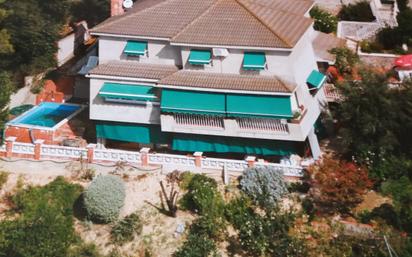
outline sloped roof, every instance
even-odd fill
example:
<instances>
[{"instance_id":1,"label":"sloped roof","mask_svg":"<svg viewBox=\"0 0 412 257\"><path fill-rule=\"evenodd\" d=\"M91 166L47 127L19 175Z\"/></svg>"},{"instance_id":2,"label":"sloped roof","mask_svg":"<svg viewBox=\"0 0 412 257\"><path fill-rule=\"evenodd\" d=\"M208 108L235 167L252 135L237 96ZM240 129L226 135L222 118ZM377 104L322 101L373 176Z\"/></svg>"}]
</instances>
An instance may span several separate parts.
<instances>
[{"instance_id":1,"label":"sloped roof","mask_svg":"<svg viewBox=\"0 0 412 257\"><path fill-rule=\"evenodd\" d=\"M117 76L135 78L152 79L159 80L168 76L178 71L178 67L171 65L148 64L126 61L112 61L105 64L101 64L88 73L92 75Z\"/></svg>"},{"instance_id":2,"label":"sloped roof","mask_svg":"<svg viewBox=\"0 0 412 257\"><path fill-rule=\"evenodd\" d=\"M315 54L317 58L328 61L333 62L335 61L335 57L333 54L329 53L329 50L339 47L344 47L346 44L346 40L337 37L332 34L328 34L320 32L317 32L317 36L315 38L313 42L313 46Z\"/></svg>"},{"instance_id":3,"label":"sloped roof","mask_svg":"<svg viewBox=\"0 0 412 257\"><path fill-rule=\"evenodd\" d=\"M292 93L296 85L288 85L279 79L273 76L249 75L225 74L217 74L198 71L181 70L160 80L159 85L167 85L179 87L198 89L206 89L229 90L252 91L278 93Z\"/></svg>"},{"instance_id":4,"label":"sloped roof","mask_svg":"<svg viewBox=\"0 0 412 257\"><path fill-rule=\"evenodd\" d=\"M112 18L95 27L91 32L97 34L111 34L146 37L164 38L178 44L179 43L210 45L245 46L279 48L292 48L312 23L311 19L303 16L313 4L313 0L143 0L144 4L137 4L132 10L121 16Z\"/></svg>"}]
</instances>

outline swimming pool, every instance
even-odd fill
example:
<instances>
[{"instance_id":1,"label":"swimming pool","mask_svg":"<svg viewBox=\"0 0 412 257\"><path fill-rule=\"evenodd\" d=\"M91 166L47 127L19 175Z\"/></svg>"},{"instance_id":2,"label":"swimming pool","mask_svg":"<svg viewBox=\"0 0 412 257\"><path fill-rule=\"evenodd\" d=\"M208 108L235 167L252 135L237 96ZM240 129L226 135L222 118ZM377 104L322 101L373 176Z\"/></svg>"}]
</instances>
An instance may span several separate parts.
<instances>
[{"instance_id":1,"label":"swimming pool","mask_svg":"<svg viewBox=\"0 0 412 257\"><path fill-rule=\"evenodd\" d=\"M44 102L39 105L34 107L6 124L9 125L19 126L32 128L35 127L40 127L44 129L53 129L59 126L63 122L67 121L78 113L83 109L83 106L74 104L65 104L48 102Z\"/></svg>"}]
</instances>

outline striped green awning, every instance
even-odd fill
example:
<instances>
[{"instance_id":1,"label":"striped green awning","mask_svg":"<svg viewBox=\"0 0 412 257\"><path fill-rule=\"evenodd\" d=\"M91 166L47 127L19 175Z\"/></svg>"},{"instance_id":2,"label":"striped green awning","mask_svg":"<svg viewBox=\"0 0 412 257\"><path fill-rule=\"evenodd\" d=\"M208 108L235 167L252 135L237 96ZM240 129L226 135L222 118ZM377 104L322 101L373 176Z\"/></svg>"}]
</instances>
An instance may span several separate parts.
<instances>
[{"instance_id":1,"label":"striped green awning","mask_svg":"<svg viewBox=\"0 0 412 257\"><path fill-rule=\"evenodd\" d=\"M103 87L100 90L98 95L108 100L115 99L119 99L133 101L157 101L157 98L154 92L154 88L149 86L113 83L104 83Z\"/></svg>"},{"instance_id":2,"label":"striped green awning","mask_svg":"<svg viewBox=\"0 0 412 257\"><path fill-rule=\"evenodd\" d=\"M190 53L188 62L193 65L202 65L209 64L211 61L211 51L209 50L191 50Z\"/></svg>"},{"instance_id":3,"label":"striped green awning","mask_svg":"<svg viewBox=\"0 0 412 257\"><path fill-rule=\"evenodd\" d=\"M96 125L96 137L101 138L126 142L132 142L145 144L154 143L167 143L168 141L167 134L161 132L160 125L144 124L123 123L115 122L98 122Z\"/></svg>"},{"instance_id":4,"label":"striped green awning","mask_svg":"<svg viewBox=\"0 0 412 257\"><path fill-rule=\"evenodd\" d=\"M145 55L145 54L147 50L148 43L143 41L127 41L126 48L125 46L124 53L127 55Z\"/></svg>"},{"instance_id":5,"label":"striped green awning","mask_svg":"<svg viewBox=\"0 0 412 257\"><path fill-rule=\"evenodd\" d=\"M244 55L243 65L243 69L248 70L261 70L265 69L266 65L266 60L265 53L261 52L245 52Z\"/></svg>"},{"instance_id":6,"label":"striped green awning","mask_svg":"<svg viewBox=\"0 0 412 257\"><path fill-rule=\"evenodd\" d=\"M313 70L309 76L307 80L307 82L311 87L315 88L319 89L318 88L322 87L322 86L326 80L326 76L320 72L315 70Z\"/></svg>"},{"instance_id":7,"label":"striped green awning","mask_svg":"<svg viewBox=\"0 0 412 257\"><path fill-rule=\"evenodd\" d=\"M174 134L172 141L172 149L176 151L189 152L194 152L198 151L203 152L228 153L235 153L259 155L267 155L286 156L298 152L298 144L293 142L278 141L272 140L253 139L228 137L211 136L188 134Z\"/></svg>"},{"instance_id":8,"label":"striped green awning","mask_svg":"<svg viewBox=\"0 0 412 257\"><path fill-rule=\"evenodd\" d=\"M291 100L290 96L272 96L250 95L232 94L228 94L226 99L227 113L228 116L239 117L251 117L274 118L292 118L293 114L291 104Z\"/></svg>"},{"instance_id":9,"label":"striped green awning","mask_svg":"<svg viewBox=\"0 0 412 257\"><path fill-rule=\"evenodd\" d=\"M208 92L193 91L189 91L166 89L162 90L161 104L161 108L162 112L171 113L203 114L210 115L225 115L225 95L223 94Z\"/></svg>"}]
</instances>

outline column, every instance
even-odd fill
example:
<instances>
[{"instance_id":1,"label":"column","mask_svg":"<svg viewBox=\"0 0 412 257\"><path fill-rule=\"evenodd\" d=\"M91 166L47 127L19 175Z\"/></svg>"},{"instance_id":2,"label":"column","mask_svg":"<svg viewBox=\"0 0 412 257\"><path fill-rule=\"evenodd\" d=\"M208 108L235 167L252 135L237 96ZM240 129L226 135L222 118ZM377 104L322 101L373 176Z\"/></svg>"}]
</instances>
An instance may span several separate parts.
<instances>
[{"instance_id":1,"label":"column","mask_svg":"<svg viewBox=\"0 0 412 257\"><path fill-rule=\"evenodd\" d=\"M318 160L321 156L322 154L317 137L315 133L315 132L314 128L312 128L308 135L308 139L312 154L314 160Z\"/></svg>"},{"instance_id":2,"label":"column","mask_svg":"<svg viewBox=\"0 0 412 257\"><path fill-rule=\"evenodd\" d=\"M141 160L142 166L148 166L149 164L149 160L148 155L150 151L150 148L143 148L140 150L141 156Z\"/></svg>"},{"instance_id":3,"label":"column","mask_svg":"<svg viewBox=\"0 0 412 257\"><path fill-rule=\"evenodd\" d=\"M44 142L44 140L40 139L39 139L34 142L35 146L34 151L34 159L36 160L40 160L41 156L41 147Z\"/></svg>"},{"instance_id":4,"label":"column","mask_svg":"<svg viewBox=\"0 0 412 257\"><path fill-rule=\"evenodd\" d=\"M90 144L86 146L87 150L87 162L89 163L93 163L94 159L94 150L96 146L95 144Z\"/></svg>"},{"instance_id":5,"label":"column","mask_svg":"<svg viewBox=\"0 0 412 257\"><path fill-rule=\"evenodd\" d=\"M195 157L195 167L197 168L201 168L202 164L202 158L203 152L196 152L192 155Z\"/></svg>"},{"instance_id":6,"label":"column","mask_svg":"<svg viewBox=\"0 0 412 257\"><path fill-rule=\"evenodd\" d=\"M6 157L8 158L12 157L13 153L12 154L13 146L13 145L17 138L15 137L7 137L6 140Z\"/></svg>"},{"instance_id":7,"label":"column","mask_svg":"<svg viewBox=\"0 0 412 257\"><path fill-rule=\"evenodd\" d=\"M254 167L256 159L256 157L254 156L247 156L245 159L249 168Z\"/></svg>"}]
</instances>

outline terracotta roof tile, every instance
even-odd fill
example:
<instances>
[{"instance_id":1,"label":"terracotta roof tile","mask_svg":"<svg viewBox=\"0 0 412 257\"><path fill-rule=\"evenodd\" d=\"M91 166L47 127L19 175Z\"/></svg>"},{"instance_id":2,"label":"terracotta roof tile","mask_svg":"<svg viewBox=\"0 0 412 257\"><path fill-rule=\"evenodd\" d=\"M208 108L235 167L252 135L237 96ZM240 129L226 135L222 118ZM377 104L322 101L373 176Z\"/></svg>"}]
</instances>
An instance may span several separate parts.
<instances>
[{"instance_id":1,"label":"terracotta roof tile","mask_svg":"<svg viewBox=\"0 0 412 257\"><path fill-rule=\"evenodd\" d=\"M230 90L253 91L266 92L291 93L295 87L294 85L288 85L283 82L274 76L248 75L226 74L217 74L198 71L193 71L181 70L159 81L159 85L167 85L184 87L213 89L224 90Z\"/></svg>"},{"instance_id":2,"label":"terracotta roof tile","mask_svg":"<svg viewBox=\"0 0 412 257\"><path fill-rule=\"evenodd\" d=\"M240 46L245 46L279 48L289 48L293 47L310 25L312 20L303 16L313 4L312 0L143 0L145 4L141 4L133 10L119 17L114 17L96 27L91 33L103 33L147 37L154 37L170 39L176 43Z\"/></svg>"},{"instance_id":3,"label":"terracotta roof tile","mask_svg":"<svg viewBox=\"0 0 412 257\"><path fill-rule=\"evenodd\" d=\"M90 71L90 75L96 75L117 76L135 78L152 79L159 80L168 76L178 71L178 67L171 65L145 64L129 61L114 61L107 63L98 65L97 67Z\"/></svg>"},{"instance_id":4,"label":"terracotta roof tile","mask_svg":"<svg viewBox=\"0 0 412 257\"><path fill-rule=\"evenodd\" d=\"M335 56L328 52L330 50L337 47L344 47L346 44L346 40L337 37L331 34L321 33L323 32L317 32L317 36L315 38L313 42L313 46L315 54L317 57L327 61L331 61L331 62L335 61Z\"/></svg>"}]
</instances>

